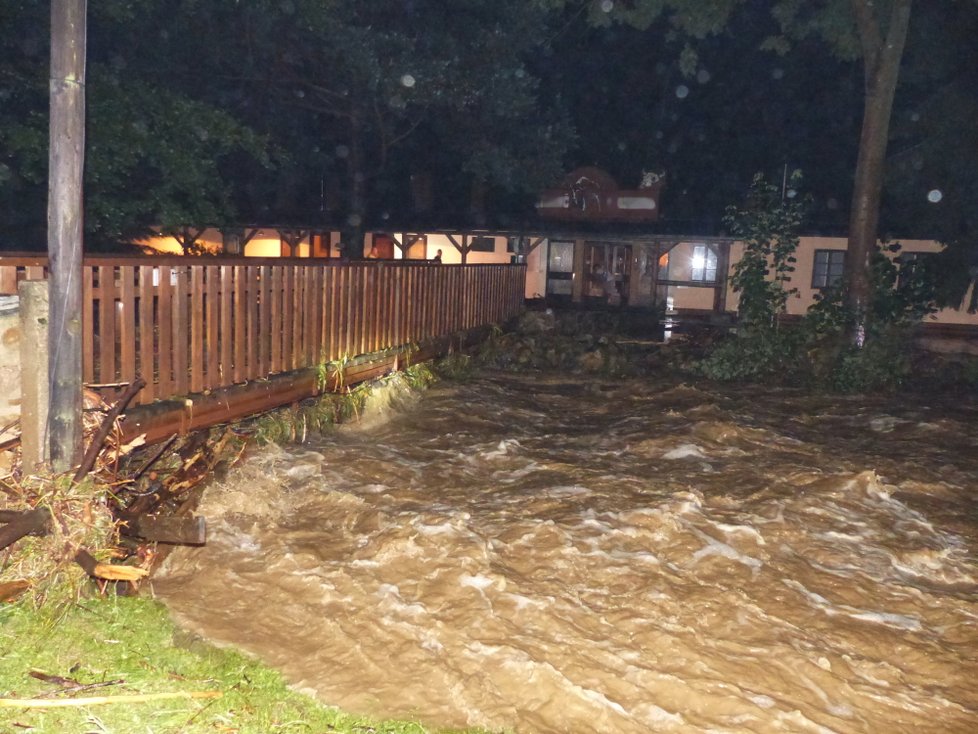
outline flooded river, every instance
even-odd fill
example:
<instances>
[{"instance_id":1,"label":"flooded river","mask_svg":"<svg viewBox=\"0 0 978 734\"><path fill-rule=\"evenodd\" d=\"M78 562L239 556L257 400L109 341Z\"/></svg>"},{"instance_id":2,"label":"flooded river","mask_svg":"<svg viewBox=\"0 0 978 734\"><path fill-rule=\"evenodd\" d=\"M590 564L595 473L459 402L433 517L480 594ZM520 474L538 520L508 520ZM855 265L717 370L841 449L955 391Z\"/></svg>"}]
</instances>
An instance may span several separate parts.
<instances>
[{"instance_id":1,"label":"flooded river","mask_svg":"<svg viewBox=\"0 0 978 734\"><path fill-rule=\"evenodd\" d=\"M433 726L473 725L527 732L978 732L978 411L972 403L806 396L800 393L579 378L563 375L489 375L464 384L441 383L384 422L342 429L316 444L263 451L207 492L201 512L210 520L208 546L172 555L153 587L181 623L215 642L241 647L283 671L293 685L345 710L418 720Z\"/></svg>"}]
</instances>

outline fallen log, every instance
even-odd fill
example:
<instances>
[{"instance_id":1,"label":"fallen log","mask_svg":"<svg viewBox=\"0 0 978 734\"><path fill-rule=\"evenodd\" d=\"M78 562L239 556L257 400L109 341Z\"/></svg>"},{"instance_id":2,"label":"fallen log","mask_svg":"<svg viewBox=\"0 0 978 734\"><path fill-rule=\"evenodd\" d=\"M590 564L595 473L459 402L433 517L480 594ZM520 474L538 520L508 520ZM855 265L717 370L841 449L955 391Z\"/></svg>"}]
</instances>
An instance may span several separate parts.
<instances>
[{"instance_id":1,"label":"fallen log","mask_svg":"<svg viewBox=\"0 0 978 734\"><path fill-rule=\"evenodd\" d=\"M149 572L145 569L133 566L116 565L98 562L86 549L78 549L74 557L75 562L85 570L88 575L99 579L113 581L138 581L147 576Z\"/></svg>"},{"instance_id":2,"label":"fallen log","mask_svg":"<svg viewBox=\"0 0 978 734\"><path fill-rule=\"evenodd\" d=\"M26 580L21 579L7 582L0 582L0 602L4 602L15 598L30 587L31 583Z\"/></svg>"},{"instance_id":3,"label":"fallen log","mask_svg":"<svg viewBox=\"0 0 978 734\"><path fill-rule=\"evenodd\" d=\"M25 536L34 533L45 533L52 516L47 508L38 508L24 512L11 514L10 511L4 511L5 516L9 517L4 527L0 528L0 551Z\"/></svg>"},{"instance_id":4,"label":"fallen log","mask_svg":"<svg viewBox=\"0 0 978 734\"><path fill-rule=\"evenodd\" d=\"M128 404L146 384L145 379L138 375L129 385L105 416L97 432L93 438L84 457L74 476L74 480L78 482L91 472L97 460L98 456L107 437L122 412Z\"/></svg>"},{"instance_id":5,"label":"fallen log","mask_svg":"<svg viewBox=\"0 0 978 734\"><path fill-rule=\"evenodd\" d=\"M205 518L199 516L181 517L172 516L164 517L145 515L132 515L125 513L118 516L121 521L120 532L124 535L142 540L181 545L204 545L206 541L206 523Z\"/></svg>"}]
</instances>

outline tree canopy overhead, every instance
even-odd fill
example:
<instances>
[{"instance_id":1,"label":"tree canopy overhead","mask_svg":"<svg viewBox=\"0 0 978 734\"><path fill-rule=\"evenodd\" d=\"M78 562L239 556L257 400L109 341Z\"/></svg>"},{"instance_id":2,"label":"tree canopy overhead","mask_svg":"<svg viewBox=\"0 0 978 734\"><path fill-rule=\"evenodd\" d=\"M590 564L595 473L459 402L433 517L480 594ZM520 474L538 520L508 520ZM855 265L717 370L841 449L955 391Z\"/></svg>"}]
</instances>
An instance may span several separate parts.
<instances>
[{"instance_id":1,"label":"tree canopy overhead","mask_svg":"<svg viewBox=\"0 0 978 734\"><path fill-rule=\"evenodd\" d=\"M532 214L533 193L580 164L604 167L624 186L635 186L646 169L666 170L661 226L684 232L715 234L726 206L740 199L758 170L771 179L799 167L814 198L811 223L817 231L839 233L849 229L866 87L854 0L744 2L740 0L552 0L455 3L450 12L431 0L343 3L320 0L138 0L91 4L87 180L89 242L123 239L150 225L243 223L404 226L514 225ZM964 242L978 201L971 126L961 123L975 108L974 70L964 60L975 30L978 3L945 1L914 6L892 118L880 231L897 237L939 235ZM43 242L46 108L47 9L27 0L12 0L0 6L0 215L6 248ZM896 0L874 2L882 34Z\"/></svg>"}]
</instances>

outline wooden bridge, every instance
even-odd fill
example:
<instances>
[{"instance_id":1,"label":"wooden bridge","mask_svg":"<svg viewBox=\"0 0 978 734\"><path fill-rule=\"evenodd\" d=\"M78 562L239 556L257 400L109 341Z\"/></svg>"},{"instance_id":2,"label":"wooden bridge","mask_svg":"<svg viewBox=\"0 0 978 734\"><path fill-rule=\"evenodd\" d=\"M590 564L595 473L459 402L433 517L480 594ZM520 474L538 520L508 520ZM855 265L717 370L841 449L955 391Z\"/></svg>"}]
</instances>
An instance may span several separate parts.
<instances>
[{"instance_id":1,"label":"wooden bridge","mask_svg":"<svg viewBox=\"0 0 978 734\"><path fill-rule=\"evenodd\" d=\"M148 440L266 410L318 392L317 377L323 364L342 362L349 367L348 382L389 371L414 352L416 360L436 355L450 337L511 319L523 308L525 265L451 265L405 260L336 261L294 258L93 256L83 258L83 381L110 391L143 376L147 385L137 394L125 432L147 434ZM46 278L47 256L0 255L0 294L16 294L19 280Z\"/></svg>"}]
</instances>

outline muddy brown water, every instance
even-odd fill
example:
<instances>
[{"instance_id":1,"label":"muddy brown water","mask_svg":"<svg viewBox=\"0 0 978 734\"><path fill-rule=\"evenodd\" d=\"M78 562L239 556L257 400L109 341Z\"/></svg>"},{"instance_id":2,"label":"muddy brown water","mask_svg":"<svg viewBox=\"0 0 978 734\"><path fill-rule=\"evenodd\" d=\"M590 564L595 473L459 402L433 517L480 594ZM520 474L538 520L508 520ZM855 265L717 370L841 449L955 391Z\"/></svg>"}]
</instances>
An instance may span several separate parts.
<instances>
[{"instance_id":1,"label":"muddy brown water","mask_svg":"<svg viewBox=\"0 0 978 734\"><path fill-rule=\"evenodd\" d=\"M207 547L172 554L153 587L181 624L219 644L235 645L280 669L294 686L349 711L419 720L434 727L472 725L531 732L978 732L978 457L974 401L817 397L799 393L549 376L489 375L461 385L443 383L383 422L341 430L313 445L264 450L207 492L202 509L211 528Z\"/></svg>"}]
</instances>

